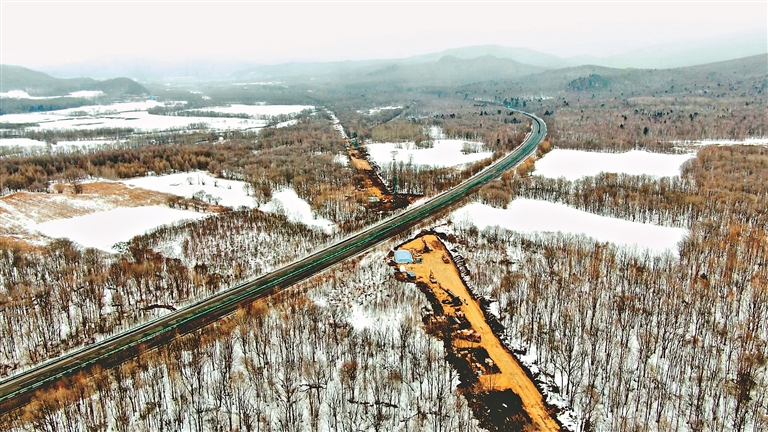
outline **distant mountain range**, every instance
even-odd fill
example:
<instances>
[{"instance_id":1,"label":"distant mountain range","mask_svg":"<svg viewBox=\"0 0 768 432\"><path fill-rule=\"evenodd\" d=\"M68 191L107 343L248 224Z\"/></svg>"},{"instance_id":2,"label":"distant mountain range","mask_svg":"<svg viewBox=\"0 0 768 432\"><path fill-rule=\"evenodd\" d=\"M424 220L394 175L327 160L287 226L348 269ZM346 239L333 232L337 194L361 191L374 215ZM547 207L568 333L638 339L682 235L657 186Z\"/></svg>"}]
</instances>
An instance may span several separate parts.
<instances>
[{"instance_id":1,"label":"distant mountain range","mask_svg":"<svg viewBox=\"0 0 768 432\"><path fill-rule=\"evenodd\" d=\"M768 54L764 53L743 58L692 66L658 69L623 68L595 65L562 66L570 60L525 49L496 46L481 46L456 49L399 60L358 61L318 63L292 63L268 66L254 66L229 74L226 82L243 84L278 81L297 88L346 87L347 91L367 93L396 88L407 91L411 88L431 89L440 92L472 85L479 82L496 81L530 93L567 91L584 92L618 91L632 94L636 91L656 91L673 93L690 88L700 91L718 91L709 85L746 88L768 88ZM23 91L34 97L49 96L65 96L73 92L88 90L101 90L106 97L113 98L129 95L150 95L150 90L130 78L115 78L100 81L88 78L56 78L44 73L17 66L0 65L0 92ZM62 108L81 105L88 101L73 97L62 97L53 102L42 102L31 99L12 100L8 98L0 99L0 112L18 112ZM746 45L733 52L746 52L757 49ZM152 88L167 88L163 85L152 84ZM526 59L526 63L509 57ZM619 55L610 62L621 60Z\"/></svg>"},{"instance_id":2,"label":"distant mountain range","mask_svg":"<svg viewBox=\"0 0 768 432\"><path fill-rule=\"evenodd\" d=\"M605 91L631 92L641 88L645 91L673 92L687 88L703 91L709 87L710 92L717 91L717 86L737 82L746 90L754 88L768 88L768 53L738 59L693 66L665 69L641 69L627 68L623 69L589 65L550 70L522 77L513 83L533 93L565 90L595 93Z\"/></svg>"},{"instance_id":3,"label":"distant mountain range","mask_svg":"<svg viewBox=\"0 0 768 432\"><path fill-rule=\"evenodd\" d=\"M317 64L298 63L273 66L260 66L242 71L233 75L233 79L246 82L261 81L300 81L322 83L367 84L373 83L418 86L440 86L459 85L489 79L511 79L544 71L545 68L521 63L515 60L486 55L467 59L451 56L443 56L436 60L396 62L386 61L325 63Z\"/></svg>"},{"instance_id":4,"label":"distant mountain range","mask_svg":"<svg viewBox=\"0 0 768 432\"><path fill-rule=\"evenodd\" d=\"M535 72L544 69L557 69L589 65L619 68L666 69L718 62L768 53L768 35L763 31L757 30L728 35L720 35L702 39L675 42L631 51L622 54L603 57L589 56L561 57L526 48L489 45L454 48L440 52L398 59L327 62L298 62L275 65L258 65L242 60L224 61L192 60L180 62L130 59L126 60L103 60L87 63L80 63L42 68L44 72L60 77L87 76L105 78L117 76L129 76L141 82L173 82L177 83L238 80L265 81L298 78L305 79L311 78L326 80L330 77L351 77L363 80L366 73L384 73L384 77L410 76L422 71L443 84L453 82L446 74L423 65L434 65L442 59L449 58L442 66L450 66L459 77L467 75L466 70L475 67L457 60L481 59L477 62L496 63L507 60L514 62L507 64L514 70L498 78Z\"/></svg>"}]
</instances>

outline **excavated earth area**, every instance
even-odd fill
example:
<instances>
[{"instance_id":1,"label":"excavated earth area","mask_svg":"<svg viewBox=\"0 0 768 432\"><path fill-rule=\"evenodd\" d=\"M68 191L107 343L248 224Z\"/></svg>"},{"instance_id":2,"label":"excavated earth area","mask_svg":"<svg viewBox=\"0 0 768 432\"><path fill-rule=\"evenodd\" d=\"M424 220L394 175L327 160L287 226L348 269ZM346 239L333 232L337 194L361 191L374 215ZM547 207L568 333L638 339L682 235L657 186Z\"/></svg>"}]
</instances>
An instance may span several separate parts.
<instances>
[{"instance_id":1,"label":"excavated earth area","mask_svg":"<svg viewBox=\"0 0 768 432\"><path fill-rule=\"evenodd\" d=\"M542 395L514 357L493 332L487 322L479 304L471 295L461 278L454 261L441 241L434 235L429 234L417 238L401 246L399 250L410 250L416 261L412 264L404 264L405 270L415 273L415 279L399 271L397 279L414 281L422 290L428 290L427 294L433 304L433 313L426 318L430 325L444 328L454 352L454 363L460 373L469 373L477 377L476 384L464 389L479 420L495 430L518 430L557 431L561 428L553 418L553 411L544 404Z\"/></svg>"},{"instance_id":2,"label":"excavated earth area","mask_svg":"<svg viewBox=\"0 0 768 432\"><path fill-rule=\"evenodd\" d=\"M387 212L406 207L424 196L419 195L403 194L392 195L381 179L365 157L360 151L349 147L348 154L352 165L362 176L357 188L364 190L368 197L375 197L376 201L368 201L367 208L374 211L383 211Z\"/></svg>"}]
</instances>

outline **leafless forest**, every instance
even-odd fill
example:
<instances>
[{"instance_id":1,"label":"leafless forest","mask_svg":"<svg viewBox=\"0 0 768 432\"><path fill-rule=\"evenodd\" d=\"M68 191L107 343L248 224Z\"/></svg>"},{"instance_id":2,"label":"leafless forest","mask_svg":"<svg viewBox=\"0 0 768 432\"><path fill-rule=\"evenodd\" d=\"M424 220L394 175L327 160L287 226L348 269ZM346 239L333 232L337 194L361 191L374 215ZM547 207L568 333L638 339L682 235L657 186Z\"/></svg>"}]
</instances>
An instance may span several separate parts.
<instances>
[{"instance_id":1,"label":"leafless forest","mask_svg":"<svg viewBox=\"0 0 768 432\"><path fill-rule=\"evenodd\" d=\"M652 256L579 237L556 235L524 236L505 230L458 227L458 239L472 269L471 278L480 293L500 301L501 320L513 347L535 352L543 371L554 377L572 407L582 414L582 427L600 430L745 430L761 430L768 426L766 415L766 349L768 313L765 216L768 155L764 147L712 147L703 148L678 180L672 182L630 177L602 176L575 182L508 178L488 187L481 197L500 191L507 182L513 195L558 201L596 213L634 220L690 228L690 235L679 245L679 255ZM508 251L522 250L520 258Z\"/></svg>"}]
</instances>

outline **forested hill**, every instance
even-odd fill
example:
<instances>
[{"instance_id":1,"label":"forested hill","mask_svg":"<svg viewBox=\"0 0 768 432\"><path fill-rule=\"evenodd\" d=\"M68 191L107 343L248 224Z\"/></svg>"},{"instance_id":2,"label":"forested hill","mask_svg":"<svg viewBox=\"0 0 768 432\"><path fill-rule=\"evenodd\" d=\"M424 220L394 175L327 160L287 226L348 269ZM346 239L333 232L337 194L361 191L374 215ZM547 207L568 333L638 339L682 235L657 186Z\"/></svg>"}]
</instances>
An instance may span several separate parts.
<instances>
[{"instance_id":1,"label":"forested hill","mask_svg":"<svg viewBox=\"0 0 768 432\"><path fill-rule=\"evenodd\" d=\"M668 94L685 93L697 94L742 93L764 92L768 85L768 53L744 58L701 65L669 69L618 69L599 66L581 66L547 71L523 77L516 81L517 85L530 91L550 92L554 91L601 92L633 92L641 89L647 92L659 92Z\"/></svg>"},{"instance_id":2,"label":"forested hill","mask_svg":"<svg viewBox=\"0 0 768 432\"><path fill-rule=\"evenodd\" d=\"M118 100L127 97L150 95L150 91L140 84L130 78L115 78L101 81L88 78L56 78L41 72L18 66L0 65L0 93L7 93L13 91L26 92L12 97L0 97L0 115L14 113L40 111L49 111L83 106L94 103L92 99L70 94L82 91L100 91L104 93L98 96L101 102Z\"/></svg>"},{"instance_id":3,"label":"forested hill","mask_svg":"<svg viewBox=\"0 0 768 432\"><path fill-rule=\"evenodd\" d=\"M6 65L0 65L0 93L5 93L14 90L21 90L34 97L53 96L65 96L72 92L88 90L101 91L110 96L135 95L135 96L144 95L151 93L144 86L128 78L115 78L101 81L88 78L70 78L64 79L56 78L41 72L18 66Z\"/></svg>"},{"instance_id":4,"label":"forested hill","mask_svg":"<svg viewBox=\"0 0 768 432\"><path fill-rule=\"evenodd\" d=\"M398 60L324 63L298 63L270 66L260 66L248 69L234 75L235 79L246 80L279 80L312 81L325 83L351 85L369 83L392 83L405 86L430 86L457 85L492 79L511 79L543 71L545 68L521 63L511 59L486 55L468 59L448 55L434 61L418 62Z\"/></svg>"}]
</instances>

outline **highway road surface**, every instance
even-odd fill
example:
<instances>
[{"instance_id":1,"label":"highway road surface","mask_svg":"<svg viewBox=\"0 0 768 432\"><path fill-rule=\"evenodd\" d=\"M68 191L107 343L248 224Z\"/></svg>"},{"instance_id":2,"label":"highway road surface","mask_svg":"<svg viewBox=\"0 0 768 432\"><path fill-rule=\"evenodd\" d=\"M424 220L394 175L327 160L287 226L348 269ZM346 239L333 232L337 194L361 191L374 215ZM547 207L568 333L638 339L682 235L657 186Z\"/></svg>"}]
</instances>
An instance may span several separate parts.
<instances>
[{"instance_id":1,"label":"highway road surface","mask_svg":"<svg viewBox=\"0 0 768 432\"><path fill-rule=\"evenodd\" d=\"M233 312L240 306L290 286L348 258L355 256L377 244L403 232L461 199L469 192L498 177L505 171L519 164L536 151L538 145L546 135L546 124L534 115L517 111L533 120L531 131L521 145L512 152L464 182L416 206L410 208L375 225L284 267L126 331L46 362L0 381L0 414L30 402L35 391L60 379L88 369L95 364L105 367L114 366L146 350L160 345L182 334L201 327Z\"/></svg>"}]
</instances>

